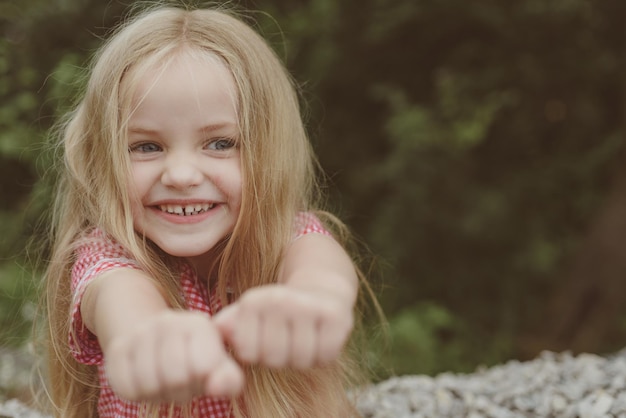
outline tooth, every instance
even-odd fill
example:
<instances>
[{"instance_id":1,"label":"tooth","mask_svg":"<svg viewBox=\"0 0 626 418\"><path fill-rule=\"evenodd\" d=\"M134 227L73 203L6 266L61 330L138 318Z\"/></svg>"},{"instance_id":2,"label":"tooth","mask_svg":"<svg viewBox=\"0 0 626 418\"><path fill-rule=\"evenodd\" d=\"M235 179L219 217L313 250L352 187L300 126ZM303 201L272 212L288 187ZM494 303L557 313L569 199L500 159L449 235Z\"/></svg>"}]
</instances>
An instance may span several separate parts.
<instances>
[{"instance_id":1,"label":"tooth","mask_svg":"<svg viewBox=\"0 0 626 418\"><path fill-rule=\"evenodd\" d=\"M185 214L192 214L194 211L195 210L193 205L187 205L184 209Z\"/></svg>"},{"instance_id":2,"label":"tooth","mask_svg":"<svg viewBox=\"0 0 626 418\"><path fill-rule=\"evenodd\" d=\"M196 204L194 207L194 211L196 212L200 212L202 209L202 205L200 204Z\"/></svg>"},{"instance_id":3,"label":"tooth","mask_svg":"<svg viewBox=\"0 0 626 418\"><path fill-rule=\"evenodd\" d=\"M172 206L173 209L173 213L180 214L184 213L183 212L183 210L182 206L178 205L176 205Z\"/></svg>"},{"instance_id":4,"label":"tooth","mask_svg":"<svg viewBox=\"0 0 626 418\"><path fill-rule=\"evenodd\" d=\"M212 209L215 205L216 204L213 203L209 204L207 210Z\"/></svg>"},{"instance_id":5,"label":"tooth","mask_svg":"<svg viewBox=\"0 0 626 418\"><path fill-rule=\"evenodd\" d=\"M209 204L203 204L201 207L202 210L205 211L209 210L210 206Z\"/></svg>"}]
</instances>

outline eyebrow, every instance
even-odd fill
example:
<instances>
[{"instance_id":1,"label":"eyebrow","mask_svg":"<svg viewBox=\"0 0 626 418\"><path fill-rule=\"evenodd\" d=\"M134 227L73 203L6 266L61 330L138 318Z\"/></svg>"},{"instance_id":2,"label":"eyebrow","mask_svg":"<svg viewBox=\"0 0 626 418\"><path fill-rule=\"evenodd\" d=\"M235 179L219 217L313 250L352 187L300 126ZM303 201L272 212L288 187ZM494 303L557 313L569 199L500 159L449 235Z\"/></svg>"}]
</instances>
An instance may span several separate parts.
<instances>
[{"instance_id":1,"label":"eyebrow","mask_svg":"<svg viewBox=\"0 0 626 418\"><path fill-rule=\"evenodd\" d=\"M207 133L208 132L218 131L223 129L236 128L238 124L231 122L222 122L204 126L198 129L197 132ZM159 129L154 129L138 126L128 126L128 133L141 134L154 135L159 133Z\"/></svg>"}]
</instances>

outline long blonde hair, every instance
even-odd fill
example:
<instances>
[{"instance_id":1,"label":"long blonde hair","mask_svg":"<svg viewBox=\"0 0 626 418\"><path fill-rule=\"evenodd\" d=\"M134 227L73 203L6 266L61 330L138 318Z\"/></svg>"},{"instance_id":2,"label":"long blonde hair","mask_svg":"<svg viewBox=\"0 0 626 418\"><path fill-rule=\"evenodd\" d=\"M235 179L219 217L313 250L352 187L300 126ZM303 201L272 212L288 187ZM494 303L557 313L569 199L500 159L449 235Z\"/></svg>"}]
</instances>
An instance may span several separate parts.
<instances>
[{"instance_id":1,"label":"long blonde hair","mask_svg":"<svg viewBox=\"0 0 626 418\"><path fill-rule=\"evenodd\" d=\"M240 131L243 187L240 215L230 238L225 243L215 269L217 292L225 302L227 281L236 298L247 289L274 282L281 257L291 238L293 219L298 211L316 209L316 163L302 123L295 85L279 59L261 36L242 20L223 10L159 7L146 11L119 27L94 57L89 80L82 98L60 126L58 135L63 154L52 224L52 256L45 275L49 346L48 372L51 396L57 416L65 418L97 417L98 377L94 367L80 364L71 356L67 340L70 329L70 273L76 245L84 231L96 226L103 229L129 251L160 288L164 289L172 306L184 309L173 261L134 231L128 194L129 170L124 112L129 110L133 78L142 76L135 69L145 67L171 56L183 48L215 55L228 67L235 81ZM346 394L346 379L355 368L347 355L331 366L304 371L274 370L256 366L246 366L246 386L241 397L233 401L234 415L256 417L345 417L357 414ZM129 91L120 88L121 79L131 74L131 79ZM333 228L344 229L340 222L334 221Z\"/></svg>"}]
</instances>

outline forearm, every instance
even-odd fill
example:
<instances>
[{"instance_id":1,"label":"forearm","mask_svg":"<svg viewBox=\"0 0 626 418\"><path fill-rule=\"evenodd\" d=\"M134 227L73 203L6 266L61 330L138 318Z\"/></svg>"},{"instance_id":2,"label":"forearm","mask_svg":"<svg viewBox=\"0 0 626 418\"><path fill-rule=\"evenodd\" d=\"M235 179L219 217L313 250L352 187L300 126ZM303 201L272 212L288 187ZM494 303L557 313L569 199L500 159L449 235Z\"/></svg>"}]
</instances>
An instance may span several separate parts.
<instances>
[{"instance_id":1,"label":"forearm","mask_svg":"<svg viewBox=\"0 0 626 418\"><path fill-rule=\"evenodd\" d=\"M107 348L114 337L132 332L142 321L168 309L165 299L156 286L145 274L137 270L123 268L103 273L87 286L80 308L85 326L98 337L98 340L106 355Z\"/></svg>"},{"instance_id":2,"label":"forearm","mask_svg":"<svg viewBox=\"0 0 626 418\"><path fill-rule=\"evenodd\" d=\"M239 367L227 353L217 328L209 317L203 313L170 309L158 286L142 273L131 269L119 269L98 277L87 286L81 305L81 313L85 324L97 337L104 354L107 368L107 378L112 389L122 398L135 401L164 402L187 402L197 395L218 396L237 396L243 385L243 376Z\"/></svg>"},{"instance_id":3,"label":"forearm","mask_svg":"<svg viewBox=\"0 0 626 418\"><path fill-rule=\"evenodd\" d=\"M279 282L307 290L323 292L340 299L347 304L354 305L358 290L358 279L353 262L341 245L332 238L321 234L307 234L297 239L287 250L279 276Z\"/></svg>"}]
</instances>

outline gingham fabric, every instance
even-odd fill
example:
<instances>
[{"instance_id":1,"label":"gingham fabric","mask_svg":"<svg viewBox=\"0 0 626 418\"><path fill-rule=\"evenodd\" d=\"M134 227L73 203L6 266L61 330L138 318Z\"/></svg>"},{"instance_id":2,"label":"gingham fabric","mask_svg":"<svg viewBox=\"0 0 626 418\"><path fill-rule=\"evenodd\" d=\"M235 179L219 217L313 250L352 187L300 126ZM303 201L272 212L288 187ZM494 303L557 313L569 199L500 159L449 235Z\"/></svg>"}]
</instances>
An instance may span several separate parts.
<instances>
[{"instance_id":1,"label":"gingham fabric","mask_svg":"<svg viewBox=\"0 0 626 418\"><path fill-rule=\"evenodd\" d=\"M92 279L104 272L117 268L140 268L125 249L101 230L96 228L88 234L76 251L76 260L71 273L71 286L73 298L71 330L69 337L70 348L77 361L84 364L97 366L99 375L100 391L98 406L99 418L134 418L139 416L140 404L123 400L111 390L105 372L103 355L96 336L85 327L80 312L80 305L85 288ZM198 311L212 315L220 309L221 305L214 292L209 293L203 281L198 279L191 267L185 263L180 278L183 295L189 310ZM229 400L224 398L197 397L188 406L193 417L204 418L226 418L231 416L231 408ZM311 213L303 212L296 217L294 238L311 233L330 235L324 228L318 218ZM168 404L160 407L160 416L178 418L183 416L182 408L176 407L171 412Z\"/></svg>"}]
</instances>

